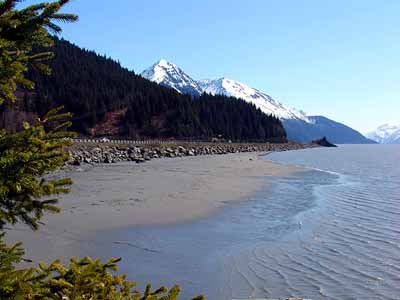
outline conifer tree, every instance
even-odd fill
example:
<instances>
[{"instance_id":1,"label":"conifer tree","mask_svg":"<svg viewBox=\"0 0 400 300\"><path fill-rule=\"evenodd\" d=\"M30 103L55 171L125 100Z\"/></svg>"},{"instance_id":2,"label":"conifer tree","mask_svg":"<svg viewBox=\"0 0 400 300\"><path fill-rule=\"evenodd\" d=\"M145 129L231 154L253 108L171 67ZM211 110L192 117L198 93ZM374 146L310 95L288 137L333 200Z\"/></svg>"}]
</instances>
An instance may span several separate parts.
<instances>
[{"instance_id":1,"label":"conifer tree","mask_svg":"<svg viewBox=\"0 0 400 300\"><path fill-rule=\"evenodd\" d=\"M14 134L10 134L5 130L0 130L0 228L7 223L15 224L19 220L25 222L33 228L37 228L39 220L45 210L57 211L54 199L48 200L40 200L40 198L68 192L67 186L71 184L70 180L66 179L46 181L40 178L48 172L60 168L68 159L68 155L62 150L69 144L68 139L74 135L65 131L72 123L65 120L70 114L59 114L59 109L54 109L33 124L23 123L23 130ZM55 21L73 22L78 19L76 15L59 13L60 8L70 1L62 0L50 3L42 3L19 10L15 8L19 0L0 1L0 105L5 102L13 102L16 98L15 94L17 87L33 88L34 84L25 77L25 73L30 65L45 73L51 72L45 61L54 55L50 52L31 53L34 46L49 46L53 43L48 31L60 32L61 28L53 22Z\"/></svg>"},{"instance_id":2,"label":"conifer tree","mask_svg":"<svg viewBox=\"0 0 400 300\"><path fill-rule=\"evenodd\" d=\"M71 257L69 265L63 265L58 259L48 265L42 263L36 268L20 268L24 253L21 243L9 246L4 241L4 225L22 222L34 229L38 228L41 217L45 211L57 212L56 200L47 198L69 192L68 187L71 183L70 179L44 180L43 176L60 168L68 159L68 155L64 150L73 134L65 130L72 124L67 120L70 114L60 113L61 108L52 110L33 124L24 123L22 131L12 134L3 129L0 133L0 300L28 299L33 300L83 300L87 299L98 300L176 300L181 289L176 285L169 290L164 287L154 290L148 285L143 293L135 290L135 282L128 281L125 275L116 275L118 259L111 259L105 263L97 259L84 258L80 260ZM45 62L54 55L50 52L32 53L33 47L48 47L53 43L48 31L56 33L62 30L54 21L70 22L78 19L75 15L59 13L60 9L70 1L62 0L33 5L23 9L16 9L16 5L22 0L0 0L0 105L5 102L11 103L16 100L15 92L18 87L33 88L34 83L25 77L25 73L30 65L42 72L49 73L49 69ZM200 300L202 296L194 298Z\"/></svg>"}]
</instances>

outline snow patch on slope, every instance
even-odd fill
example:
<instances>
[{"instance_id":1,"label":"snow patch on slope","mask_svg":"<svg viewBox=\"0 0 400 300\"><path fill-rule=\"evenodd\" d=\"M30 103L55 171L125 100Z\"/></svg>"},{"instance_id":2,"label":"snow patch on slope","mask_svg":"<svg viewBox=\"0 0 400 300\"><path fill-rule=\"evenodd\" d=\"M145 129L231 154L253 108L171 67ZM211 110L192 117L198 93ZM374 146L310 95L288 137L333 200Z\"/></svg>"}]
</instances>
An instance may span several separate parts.
<instances>
[{"instance_id":1,"label":"snow patch on slope","mask_svg":"<svg viewBox=\"0 0 400 300\"><path fill-rule=\"evenodd\" d=\"M221 78L214 80L208 80L200 81L199 84L202 88L204 92L215 95L219 94L239 98L251 103L262 110L265 113L272 114L281 119L299 119L309 123L310 121L304 112L288 107L277 101L265 93L234 80L226 78Z\"/></svg>"}]
</instances>

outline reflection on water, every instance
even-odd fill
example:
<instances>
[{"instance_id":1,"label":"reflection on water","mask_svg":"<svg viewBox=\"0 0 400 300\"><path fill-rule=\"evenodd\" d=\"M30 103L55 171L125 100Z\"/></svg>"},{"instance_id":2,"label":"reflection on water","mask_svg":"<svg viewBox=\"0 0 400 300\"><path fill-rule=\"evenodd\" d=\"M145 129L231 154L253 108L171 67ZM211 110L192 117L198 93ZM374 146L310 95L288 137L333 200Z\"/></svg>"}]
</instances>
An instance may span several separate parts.
<instances>
[{"instance_id":1,"label":"reflection on water","mask_svg":"<svg viewBox=\"0 0 400 300\"><path fill-rule=\"evenodd\" d=\"M260 192L250 201L231 206L223 212L204 220L192 223L159 227L133 228L103 233L98 238L98 248L92 251L96 255L124 257L122 271L128 273L137 281L145 283L151 280L154 284L181 284L184 289L184 296L192 296L199 293L205 293L209 299L218 299L301 296L314 299L400 299L400 192L400 147L370 146L345 146L338 149L316 149L274 154L267 158L283 163L292 163L315 168L287 178L276 178L273 187Z\"/></svg>"}]
</instances>

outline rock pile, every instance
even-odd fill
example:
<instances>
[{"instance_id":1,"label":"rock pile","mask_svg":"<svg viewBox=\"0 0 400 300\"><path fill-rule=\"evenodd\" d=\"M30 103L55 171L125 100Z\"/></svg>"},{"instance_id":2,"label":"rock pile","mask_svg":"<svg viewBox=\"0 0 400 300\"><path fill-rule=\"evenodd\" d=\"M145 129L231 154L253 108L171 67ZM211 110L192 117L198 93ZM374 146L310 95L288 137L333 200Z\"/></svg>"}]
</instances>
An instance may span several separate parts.
<instances>
[{"instance_id":1,"label":"rock pile","mask_svg":"<svg viewBox=\"0 0 400 300\"><path fill-rule=\"evenodd\" d=\"M101 144L97 145L89 144L75 144L70 150L71 157L70 164L75 165L79 165L83 163L93 164L102 163L113 163L125 161L132 161L137 163L141 163L152 159L161 157L172 158L188 156L209 155L219 155L231 153L250 152L261 152L282 151L302 149L319 146L315 144L284 143L280 144L265 143L249 144L239 143L235 144L223 143L195 143L177 144L152 145L111 145Z\"/></svg>"}]
</instances>

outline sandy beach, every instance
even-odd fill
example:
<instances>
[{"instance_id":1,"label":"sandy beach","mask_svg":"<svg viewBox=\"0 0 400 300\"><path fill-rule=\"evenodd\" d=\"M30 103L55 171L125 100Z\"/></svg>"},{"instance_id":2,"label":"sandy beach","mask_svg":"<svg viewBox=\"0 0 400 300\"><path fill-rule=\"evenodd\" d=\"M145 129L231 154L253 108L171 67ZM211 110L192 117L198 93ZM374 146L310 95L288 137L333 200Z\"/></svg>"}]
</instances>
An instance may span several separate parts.
<instances>
[{"instance_id":1,"label":"sandy beach","mask_svg":"<svg viewBox=\"0 0 400 300\"><path fill-rule=\"evenodd\" d=\"M8 232L8 239L12 241L23 241L25 246L29 251L26 257L35 261L41 260L48 261L57 257L67 257L84 253L85 247L91 247L90 240L103 230L135 226L148 226L183 222L197 219L215 212L232 202L249 200L256 191L268 184L267 176L284 176L296 171L296 168L278 165L266 160L261 153L244 153L213 156L186 157L178 159L157 159L144 164L122 163L107 165L85 165L72 171L65 172L61 175L70 177L75 181L71 193L60 198L61 213L54 215L47 214L43 220L45 224L36 233L25 227L14 228Z\"/></svg>"}]
</instances>

